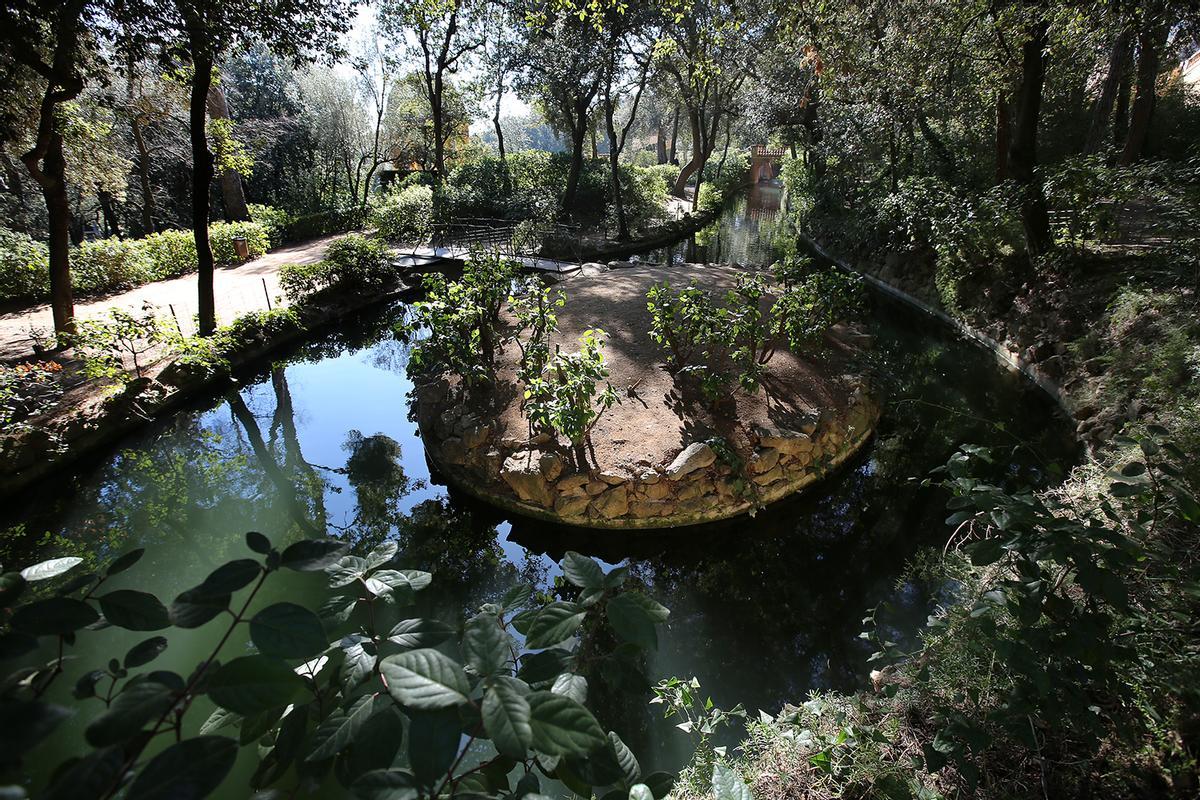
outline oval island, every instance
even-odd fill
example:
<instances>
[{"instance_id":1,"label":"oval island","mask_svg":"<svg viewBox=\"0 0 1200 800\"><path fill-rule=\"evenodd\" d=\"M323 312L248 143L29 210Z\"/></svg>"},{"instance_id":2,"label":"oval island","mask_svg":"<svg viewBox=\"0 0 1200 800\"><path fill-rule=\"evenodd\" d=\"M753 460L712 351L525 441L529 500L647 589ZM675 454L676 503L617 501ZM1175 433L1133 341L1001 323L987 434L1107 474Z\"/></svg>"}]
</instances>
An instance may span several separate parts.
<instances>
[{"instance_id":1,"label":"oval island","mask_svg":"<svg viewBox=\"0 0 1200 800\"><path fill-rule=\"evenodd\" d=\"M854 455L869 440L879 416L879 405L855 363L870 338L841 323L824 332L821 343L798 355L781 346L774 354L755 392L731 386L717 403L707 400L690 371L668 369L666 349L654 340L646 292L667 280L675 289L692 284L720 297L751 269L728 265L626 266L591 264L556 285L567 295L550 342L565 351L575 351L584 332L600 328L605 332L603 351L611 385L620 400L598 416L588 440L577 446L552 432L531 430L518 373L521 348L510 340L497 351L493 380L486 391L466 390L459 376L446 374L416 382L412 408L431 462L453 487L512 512L571 525L607 529L668 528L721 520L754 511L810 485ZM500 324L513 326L512 312L504 311Z\"/></svg>"}]
</instances>

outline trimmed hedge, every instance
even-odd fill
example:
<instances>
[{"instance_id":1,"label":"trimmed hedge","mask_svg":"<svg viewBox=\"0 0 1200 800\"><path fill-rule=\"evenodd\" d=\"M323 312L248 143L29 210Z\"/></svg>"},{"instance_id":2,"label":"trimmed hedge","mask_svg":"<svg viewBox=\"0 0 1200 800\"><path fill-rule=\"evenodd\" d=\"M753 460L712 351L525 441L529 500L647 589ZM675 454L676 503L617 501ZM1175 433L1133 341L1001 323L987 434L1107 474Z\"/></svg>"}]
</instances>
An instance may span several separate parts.
<instances>
[{"instance_id":1,"label":"trimmed hedge","mask_svg":"<svg viewBox=\"0 0 1200 800\"><path fill-rule=\"evenodd\" d=\"M290 303L296 304L319 292L334 286L361 289L385 286L396 279L397 275L388 245L380 238L351 233L330 243L325 260L309 264L288 264L281 267L279 273L280 286Z\"/></svg>"},{"instance_id":2,"label":"trimmed hedge","mask_svg":"<svg viewBox=\"0 0 1200 800\"><path fill-rule=\"evenodd\" d=\"M367 216L367 210L354 206L313 213L293 218L283 229L283 242L293 242L315 238L333 233L339 233L364 227Z\"/></svg>"},{"instance_id":3,"label":"trimmed hedge","mask_svg":"<svg viewBox=\"0 0 1200 800\"><path fill-rule=\"evenodd\" d=\"M433 214L433 191L429 186L414 184L398 190L389 192L376 204L372 211L370 220L380 236L388 240L412 242L423 241L430 233Z\"/></svg>"},{"instance_id":4,"label":"trimmed hedge","mask_svg":"<svg viewBox=\"0 0 1200 800\"><path fill-rule=\"evenodd\" d=\"M179 276L196 270L196 248L191 231L174 229L152 234L140 239L119 240L114 238L86 241L71 251L70 260L73 290L82 295L124 290L150 282ZM35 300L47 297L49 293L48 251L45 245L23 234L0 228L0 300ZM237 256L234 240L239 237L246 238L250 260L262 255L268 250L269 238L266 226L255 222L217 222L209 226L209 238L216 266L228 266L243 261Z\"/></svg>"}]
</instances>

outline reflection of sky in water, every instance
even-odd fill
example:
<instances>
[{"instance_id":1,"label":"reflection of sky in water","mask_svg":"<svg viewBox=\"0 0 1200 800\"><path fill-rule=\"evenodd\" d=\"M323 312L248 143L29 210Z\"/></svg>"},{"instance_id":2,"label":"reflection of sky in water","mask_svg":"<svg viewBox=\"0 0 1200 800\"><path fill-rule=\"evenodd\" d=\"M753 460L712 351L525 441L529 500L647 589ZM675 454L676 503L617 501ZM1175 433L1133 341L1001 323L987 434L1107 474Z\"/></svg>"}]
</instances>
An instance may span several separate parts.
<instances>
[{"instance_id":1,"label":"reflection of sky in water","mask_svg":"<svg viewBox=\"0 0 1200 800\"><path fill-rule=\"evenodd\" d=\"M31 561L29 549L43 531L56 535L41 552L84 552L104 557L142 543L151 549L134 573L139 587L169 599L225 560L244 556L243 531L258 528L280 545L301 535L296 517L364 545L396 537L410 566L434 570L436 583L422 600L424 613L451 618L496 598L515 581L531 580L548 589L560 573L556 561L567 548L593 553L610 567L623 562L673 614L647 672L657 677L696 675L718 704L776 711L784 701L801 701L810 689L858 687L866 679L870 646L858 639L862 618L880 602L882 626L897 640L910 639L945 588L897 581L907 558L919 547L944 541L942 498L910 481L943 462L960 441L1005 441L1010 434L1034 439L1051 452L1062 452L1062 431L1045 426L1048 404L974 348L930 335L882 304L872 311L878 346L872 359L878 382L893 397L871 452L810 493L730 523L673 533L582 534L515 519L455 496L433 481L405 401L407 348L389 337L387 322L400 311L374 312L326 339L302 347L281 366L238 388L247 416L233 397L182 414L124 442L120 451L77 478L30 495L21 518L29 526L25 543L6 543ZM599 709L604 720L652 764L670 767L683 756L686 740L637 697ZM324 592L319 582L283 575L265 601L287 598L317 607ZM733 242L759 225L742 204L727 215L721 235ZM206 643L179 643L174 635L162 668L186 669L187 659ZM77 673L108 657L82 636ZM994 419L1008 423L1002 436L989 423Z\"/></svg>"}]
</instances>

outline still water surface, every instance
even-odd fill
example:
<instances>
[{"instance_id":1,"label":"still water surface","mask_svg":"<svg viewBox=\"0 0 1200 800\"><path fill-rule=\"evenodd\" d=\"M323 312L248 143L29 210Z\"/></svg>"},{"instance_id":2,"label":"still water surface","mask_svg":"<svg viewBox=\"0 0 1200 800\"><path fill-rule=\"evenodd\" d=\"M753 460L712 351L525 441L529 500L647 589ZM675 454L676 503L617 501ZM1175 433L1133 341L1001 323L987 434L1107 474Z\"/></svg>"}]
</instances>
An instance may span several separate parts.
<instances>
[{"instance_id":1,"label":"still water surface","mask_svg":"<svg viewBox=\"0 0 1200 800\"><path fill-rule=\"evenodd\" d=\"M509 517L451 492L430 471L415 426L408 418L407 348L389 333L404 308L375 309L243 378L226 394L149 428L68 479L55 480L6 510L3 563L10 564L70 553L101 563L132 547L147 547L146 559L113 585L153 592L167 602L227 559L246 557L243 532L258 529L278 544L327 531L365 546L396 539L405 565L433 572L435 584L421 596L421 614L454 618L498 597L516 581L552 586L563 551L574 548L601 558L608 567L624 563L673 614L646 672L652 678L695 675L717 704L772 712L816 689L853 689L867 682L869 645L858 638L866 611L878 605L890 638L908 642L949 588L905 578L905 563L916 551L945 542L943 496L918 482L964 442L1011 445L1024 440L1045 459L1071 459L1070 429L1045 398L986 354L888 301L875 299L867 323L877 339L870 366L888 399L876 439L857 459L813 490L748 519L662 534L604 532L590 535ZM714 228L650 259L767 262L779 193L764 186L737 203ZM645 705L648 694L602 710L603 721L634 747L646 769L679 767L688 752L688 740ZM57 689L65 699L74 680L147 636L114 629L101 636L84 634ZM176 634L154 667L187 674L220 635L215 623L183 637ZM262 596L263 605L287 598L316 609L326 593L320 577L287 572L271 577ZM42 777L74 748L91 713L79 715L56 732L35 771ZM244 755L226 786L245 786L251 759ZM248 651L244 635L225 649L225 659ZM332 783L324 796L341 796ZM198 707L195 725L209 713Z\"/></svg>"}]
</instances>

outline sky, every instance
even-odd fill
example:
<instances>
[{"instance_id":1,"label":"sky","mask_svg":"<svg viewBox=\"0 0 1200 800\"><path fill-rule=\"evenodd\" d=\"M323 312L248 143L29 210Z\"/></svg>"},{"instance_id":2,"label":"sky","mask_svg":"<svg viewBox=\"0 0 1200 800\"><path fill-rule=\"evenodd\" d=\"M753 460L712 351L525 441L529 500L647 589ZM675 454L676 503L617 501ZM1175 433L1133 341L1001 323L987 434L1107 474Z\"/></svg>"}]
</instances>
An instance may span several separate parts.
<instances>
[{"instance_id":1,"label":"sky","mask_svg":"<svg viewBox=\"0 0 1200 800\"><path fill-rule=\"evenodd\" d=\"M370 36L375 17L374 7L360 6L353 25L344 42L352 52L354 48L354 43L362 41ZM531 113L531 107L509 89L501 102L501 117L522 117ZM470 128L471 134L478 134L492 128L491 109L476 109L477 113ZM477 71L470 65L453 76L456 82L469 81L477 75ZM352 75L353 71L349 63L339 62L334 69L348 78ZM414 59L407 65L414 69L419 67L418 62Z\"/></svg>"}]
</instances>

